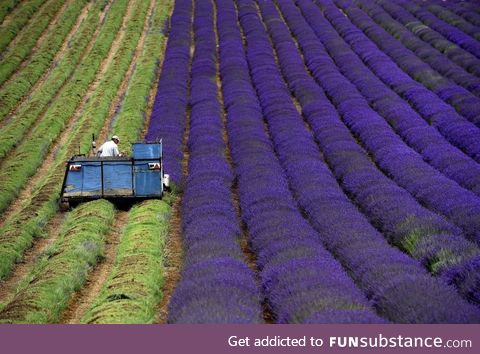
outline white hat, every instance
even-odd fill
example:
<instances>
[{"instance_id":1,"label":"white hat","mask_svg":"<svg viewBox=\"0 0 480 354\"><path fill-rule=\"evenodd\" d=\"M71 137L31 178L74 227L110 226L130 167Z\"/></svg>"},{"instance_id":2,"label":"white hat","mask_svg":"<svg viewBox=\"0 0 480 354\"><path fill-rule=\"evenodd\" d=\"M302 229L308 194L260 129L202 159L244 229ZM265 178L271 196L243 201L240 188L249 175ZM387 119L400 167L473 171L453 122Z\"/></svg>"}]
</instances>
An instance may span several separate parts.
<instances>
[{"instance_id":1,"label":"white hat","mask_svg":"<svg viewBox=\"0 0 480 354\"><path fill-rule=\"evenodd\" d=\"M117 135L113 135L115 136L112 136L112 140L116 140L120 141L119 137Z\"/></svg>"}]
</instances>

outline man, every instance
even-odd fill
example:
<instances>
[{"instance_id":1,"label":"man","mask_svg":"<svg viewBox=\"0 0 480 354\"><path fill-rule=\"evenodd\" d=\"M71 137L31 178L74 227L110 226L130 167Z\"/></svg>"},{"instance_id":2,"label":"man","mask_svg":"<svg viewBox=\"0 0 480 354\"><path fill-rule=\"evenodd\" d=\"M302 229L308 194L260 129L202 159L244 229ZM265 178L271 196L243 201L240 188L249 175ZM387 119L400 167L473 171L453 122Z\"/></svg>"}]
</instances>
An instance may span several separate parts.
<instances>
[{"instance_id":1,"label":"man","mask_svg":"<svg viewBox=\"0 0 480 354\"><path fill-rule=\"evenodd\" d=\"M113 136L112 136L111 140L106 142L99 148L98 153L100 157L110 157L121 156L117 146L120 141L119 137L115 135Z\"/></svg>"}]
</instances>

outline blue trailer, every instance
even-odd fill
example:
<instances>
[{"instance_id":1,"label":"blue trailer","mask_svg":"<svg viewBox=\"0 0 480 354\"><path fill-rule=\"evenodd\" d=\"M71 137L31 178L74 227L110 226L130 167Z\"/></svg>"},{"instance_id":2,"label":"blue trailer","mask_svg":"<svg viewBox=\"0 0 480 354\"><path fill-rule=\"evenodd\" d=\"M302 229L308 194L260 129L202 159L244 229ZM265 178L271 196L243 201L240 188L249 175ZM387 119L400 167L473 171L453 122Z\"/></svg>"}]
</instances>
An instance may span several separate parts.
<instances>
[{"instance_id":1,"label":"blue trailer","mask_svg":"<svg viewBox=\"0 0 480 354\"><path fill-rule=\"evenodd\" d=\"M156 198L161 199L165 189L168 185L168 175L164 175L162 155L162 142L140 143L133 144L132 157L96 157L74 156L67 163L60 201L63 208L86 201L102 198L118 202L134 202L138 200Z\"/></svg>"}]
</instances>

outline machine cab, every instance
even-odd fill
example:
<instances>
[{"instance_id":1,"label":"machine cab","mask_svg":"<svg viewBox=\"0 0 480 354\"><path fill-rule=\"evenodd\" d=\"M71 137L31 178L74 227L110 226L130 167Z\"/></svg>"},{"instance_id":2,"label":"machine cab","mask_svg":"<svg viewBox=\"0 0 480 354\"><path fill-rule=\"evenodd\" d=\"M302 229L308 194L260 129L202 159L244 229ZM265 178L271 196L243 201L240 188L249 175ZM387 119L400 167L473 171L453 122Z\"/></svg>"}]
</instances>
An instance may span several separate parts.
<instances>
[{"instance_id":1,"label":"machine cab","mask_svg":"<svg viewBox=\"0 0 480 354\"><path fill-rule=\"evenodd\" d=\"M128 201L133 202L137 200L155 198L162 198L165 187L168 187L169 181L168 175L164 175L162 153L162 141L151 143L137 143L133 145L131 157L96 157L74 156L67 163L65 175L61 193L61 202L63 207L85 201L103 198L115 201Z\"/></svg>"}]
</instances>

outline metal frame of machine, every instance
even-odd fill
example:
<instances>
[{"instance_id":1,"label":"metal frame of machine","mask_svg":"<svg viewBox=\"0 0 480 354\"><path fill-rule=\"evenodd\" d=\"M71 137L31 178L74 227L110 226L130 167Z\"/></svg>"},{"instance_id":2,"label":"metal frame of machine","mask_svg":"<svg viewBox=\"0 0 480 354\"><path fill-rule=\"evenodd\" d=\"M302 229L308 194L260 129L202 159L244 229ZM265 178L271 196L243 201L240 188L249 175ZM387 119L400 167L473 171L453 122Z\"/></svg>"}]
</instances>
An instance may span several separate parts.
<instances>
[{"instance_id":1,"label":"metal frame of machine","mask_svg":"<svg viewBox=\"0 0 480 354\"><path fill-rule=\"evenodd\" d=\"M168 175L164 175L162 149L162 142L155 142L139 143L133 144L133 152L131 157L96 157L74 156L66 163L66 169L61 191L60 203L63 209L78 203L101 198L121 202L134 202L138 200L157 198L161 200L165 188L169 185Z\"/></svg>"}]
</instances>

